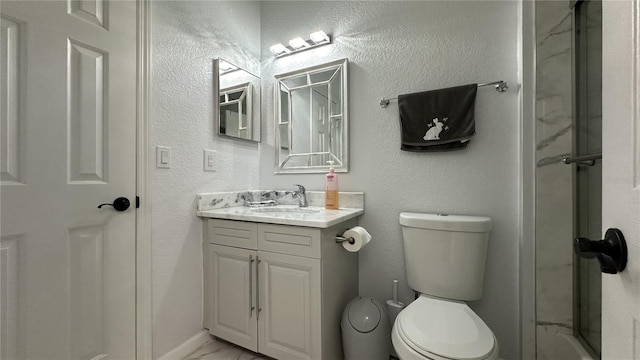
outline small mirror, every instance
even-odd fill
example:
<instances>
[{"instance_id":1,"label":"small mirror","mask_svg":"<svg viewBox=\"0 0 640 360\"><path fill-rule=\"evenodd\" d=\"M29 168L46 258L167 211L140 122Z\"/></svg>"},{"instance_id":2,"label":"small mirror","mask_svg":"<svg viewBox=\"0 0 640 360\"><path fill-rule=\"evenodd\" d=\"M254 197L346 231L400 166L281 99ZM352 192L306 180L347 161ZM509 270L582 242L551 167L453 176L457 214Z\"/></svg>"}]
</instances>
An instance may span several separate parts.
<instances>
[{"instance_id":1,"label":"small mirror","mask_svg":"<svg viewBox=\"0 0 640 360\"><path fill-rule=\"evenodd\" d=\"M332 62L275 76L276 96L275 116L276 122L276 174L289 173L311 173L326 172L329 168L328 161L333 161L336 172L348 172L348 139L347 58Z\"/></svg>"},{"instance_id":2,"label":"small mirror","mask_svg":"<svg viewBox=\"0 0 640 360\"><path fill-rule=\"evenodd\" d=\"M246 140L260 142L260 78L253 74L221 58L214 60L214 74L218 73L218 79L214 101L217 106L215 124L219 135Z\"/></svg>"}]
</instances>

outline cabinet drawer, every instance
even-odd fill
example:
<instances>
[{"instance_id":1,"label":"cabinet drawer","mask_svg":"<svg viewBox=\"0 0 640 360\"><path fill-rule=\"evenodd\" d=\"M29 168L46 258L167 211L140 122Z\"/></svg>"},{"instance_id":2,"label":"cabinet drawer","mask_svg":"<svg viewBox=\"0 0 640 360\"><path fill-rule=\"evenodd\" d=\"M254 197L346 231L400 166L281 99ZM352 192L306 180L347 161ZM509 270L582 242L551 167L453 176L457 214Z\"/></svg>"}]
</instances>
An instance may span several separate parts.
<instances>
[{"instance_id":1,"label":"cabinet drawer","mask_svg":"<svg viewBox=\"0 0 640 360\"><path fill-rule=\"evenodd\" d=\"M321 254L321 233L319 229L314 229L280 225L262 224L258 224L258 247L260 250L279 253L301 256L319 259Z\"/></svg>"},{"instance_id":2,"label":"cabinet drawer","mask_svg":"<svg viewBox=\"0 0 640 360\"><path fill-rule=\"evenodd\" d=\"M257 224L255 223L227 220L210 219L212 220L208 220L208 242L210 243L256 250L257 248Z\"/></svg>"}]
</instances>

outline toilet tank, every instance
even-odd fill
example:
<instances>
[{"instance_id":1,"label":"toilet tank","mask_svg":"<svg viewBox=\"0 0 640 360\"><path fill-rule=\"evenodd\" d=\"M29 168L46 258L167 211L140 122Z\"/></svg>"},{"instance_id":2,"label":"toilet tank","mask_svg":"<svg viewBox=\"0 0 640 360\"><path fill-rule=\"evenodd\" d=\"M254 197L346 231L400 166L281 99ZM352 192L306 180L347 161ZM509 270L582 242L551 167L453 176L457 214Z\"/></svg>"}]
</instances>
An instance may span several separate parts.
<instances>
[{"instance_id":1,"label":"toilet tank","mask_svg":"<svg viewBox=\"0 0 640 360\"><path fill-rule=\"evenodd\" d=\"M466 301L477 300L482 297L483 291L484 274L489 234L491 227L491 218L480 216L442 215L404 212L399 215L402 228L408 286L421 293L442 298Z\"/></svg>"}]
</instances>

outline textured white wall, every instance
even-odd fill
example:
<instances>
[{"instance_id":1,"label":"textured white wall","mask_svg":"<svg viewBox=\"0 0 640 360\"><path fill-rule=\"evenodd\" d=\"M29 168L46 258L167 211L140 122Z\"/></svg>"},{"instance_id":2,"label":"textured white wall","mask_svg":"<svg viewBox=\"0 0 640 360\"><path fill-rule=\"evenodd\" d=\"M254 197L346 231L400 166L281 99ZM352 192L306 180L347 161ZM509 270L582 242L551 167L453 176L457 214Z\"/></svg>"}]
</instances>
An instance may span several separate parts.
<instances>
[{"instance_id":1,"label":"textured white wall","mask_svg":"<svg viewBox=\"0 0 640 360\"><path fill-rule=\"evenodd\" d=\"M494 223L488 254L484 298L471 304L499 338L501 358L517 358L519 337L518 278L518 218L519 122L517 68L518 3L483 1L367 2L267 1L262 3L261 41L263 90L263 141L260 151L260 188L291 188L293 183L301 183L314 190L323 189L322 174L296 175L274 175L273 75L299 68L345 57L350 59L350 134L351 168L349 173L340 175L340 190L365 191L365 214L359 222L373 234L374 241L360 253L360 294L382 300L390 298L392 279L400 279L400 299L409 303L414 293L406 286L402 240L398 216L401 211L427 212L492 216ZM395 97L399 94L500 79L508 80L512 87L501 95L488 87L478 91L476 108L477 133L468 149L460 152L423 154L400 151L400 134L396 101L384 110L377 103L382 96ZM269 56L269 46L322 28L333 35L334 44L276 60Z\"/></svg>"},{"instance_id":2,"label":"textured white wall","mask_svg":"<svg viewBox=\"0 0 640 360\"><path fill-rule=\"evenodd\" d=\"M256 2L152 1L151 154L155 164L155 145L172 147L171 169L155 169L152 174L153 262L153 350L155 358L179 345L202 329L202 231L201 220L194 216L196 193L258 188L259 145L216 137L213 126L212 59L220 56L255 72L259 71L258 60L260 32L260 5ZM217 150L216 172L203 172L203 152L204 148ZM242 23L234 20L240 15L249 20Z\"/></svg>"}]
</instances>

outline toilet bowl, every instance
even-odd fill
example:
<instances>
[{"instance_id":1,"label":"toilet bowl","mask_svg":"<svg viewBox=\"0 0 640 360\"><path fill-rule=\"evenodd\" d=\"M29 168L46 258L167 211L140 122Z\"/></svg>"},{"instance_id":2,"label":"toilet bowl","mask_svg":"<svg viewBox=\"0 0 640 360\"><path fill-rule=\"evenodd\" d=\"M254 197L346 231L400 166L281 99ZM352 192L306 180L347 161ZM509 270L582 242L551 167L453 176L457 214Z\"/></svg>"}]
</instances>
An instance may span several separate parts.
<instances>
[{"instance_id":1,"label":"toilet bowl","mask_svg":"<svg viewBox=\"0 0 640 360\"><path fill-rule=\"evenodd\" d=\"M464 301L479 300L482 296L488 236L491 226L491 218L476 216L455 216L414 213L400 213L402 229L408 285L421 295L400 313L394 323L392 331L392 343L400 360L492 360L498 358L498 343L493 333L482 320Z\"/></svg>"},{"instance_id":2,"label":"toilet bowl","mask_svg":"<svg viewBox=\"0 0 640 360\"><path fill-rule=\"evenodd\" d=\"M395 321L392 332L392 343L400 359L405 360L431 359L436 360L448 360L452 359L461 360L492 360L498 358L498 346L494 335L484 322L463 302L433 298L423 294L400 313Z\"/></svg>"}]
</instances>

